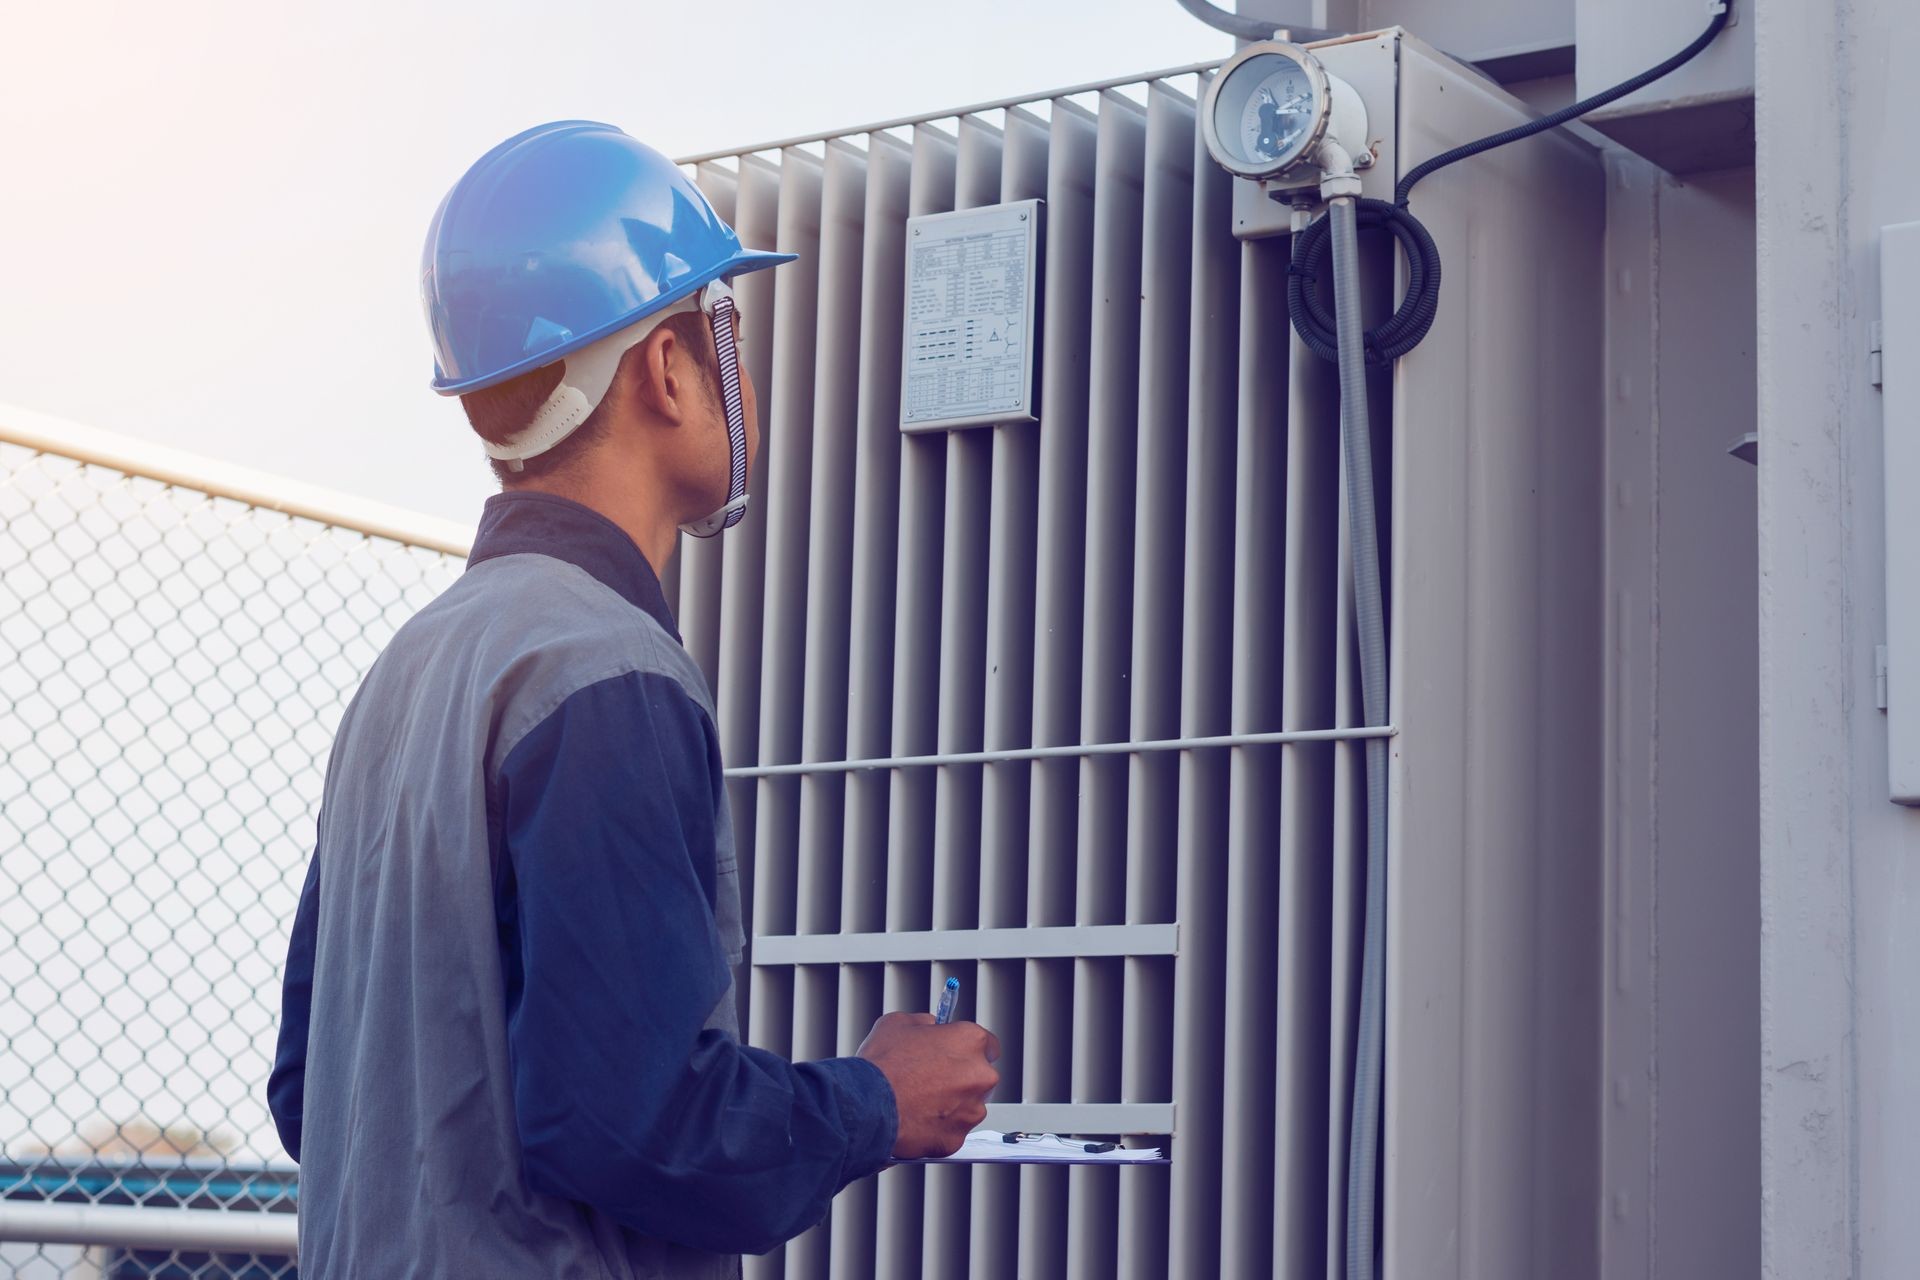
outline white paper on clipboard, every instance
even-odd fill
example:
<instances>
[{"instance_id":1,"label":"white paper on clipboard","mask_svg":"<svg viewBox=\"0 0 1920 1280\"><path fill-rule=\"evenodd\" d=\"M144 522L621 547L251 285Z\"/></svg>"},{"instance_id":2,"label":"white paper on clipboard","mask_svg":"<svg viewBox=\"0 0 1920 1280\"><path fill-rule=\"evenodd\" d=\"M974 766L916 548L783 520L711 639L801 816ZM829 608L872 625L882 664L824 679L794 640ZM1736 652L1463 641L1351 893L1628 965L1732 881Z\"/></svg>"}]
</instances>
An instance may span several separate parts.
<instances>
[{"instance_id":1,"label":"white paper on clipboard","mask_svg":"<svg viewBox=\"0 0 1920 1280\"><path fill-rule=\"evenodd\" d=\"M1117 1146L1105 1151L1088 1151L1088 1142L1049 1135L1024 1136L1009 1144L1001 1131L982 1129L968 1134L959 1151L949 1157L913 1163L1050 1163L1093 1164L1140 1164L1165 1162L1161 1148L1129 1148Z\"/></svg>"}]
</instances>

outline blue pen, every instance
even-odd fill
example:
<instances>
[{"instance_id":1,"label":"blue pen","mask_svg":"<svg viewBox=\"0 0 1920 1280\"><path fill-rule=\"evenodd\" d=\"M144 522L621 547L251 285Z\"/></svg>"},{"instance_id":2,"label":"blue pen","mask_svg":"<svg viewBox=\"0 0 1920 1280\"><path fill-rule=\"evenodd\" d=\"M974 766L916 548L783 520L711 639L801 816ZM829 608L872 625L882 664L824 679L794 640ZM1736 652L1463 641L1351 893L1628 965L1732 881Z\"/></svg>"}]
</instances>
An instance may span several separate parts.
<instances>
[{"instance_id":1,"label":"blue pen","mask_svg":"<svg viewBox=\"0 0 1920 1280\"><path fill-rule=\"evenodd\" d=\"M950 1023L956 1006L960 985L957 978L948 977L938 1003L936 1014L936 1025L944 1025Z\"/></svg>"}]
</instances>

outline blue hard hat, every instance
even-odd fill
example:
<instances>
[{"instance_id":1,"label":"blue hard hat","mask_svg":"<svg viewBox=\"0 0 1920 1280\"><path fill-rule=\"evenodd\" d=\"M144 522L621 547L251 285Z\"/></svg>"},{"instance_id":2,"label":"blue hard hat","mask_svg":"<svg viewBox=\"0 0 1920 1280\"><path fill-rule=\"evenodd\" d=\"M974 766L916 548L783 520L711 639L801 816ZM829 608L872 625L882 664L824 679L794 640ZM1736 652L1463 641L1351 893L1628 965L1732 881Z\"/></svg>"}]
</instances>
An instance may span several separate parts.
<instances>
[{"instance_id":1,"label":"blue hard hat","mask_svg":"<svg viewBox=\"0 0 1920 1280\"><path fill-rule=\"evenodd\" d=\"M558 359L672 304L716 280L794 260L792 255L746 249L693 183L666 157L611 125L573 119L537 126L500 143L473 165L445 197L431 222L423 251L421 290L435 351L434 391L455 396L491 386Z\"/></svg>"}]
</instances>

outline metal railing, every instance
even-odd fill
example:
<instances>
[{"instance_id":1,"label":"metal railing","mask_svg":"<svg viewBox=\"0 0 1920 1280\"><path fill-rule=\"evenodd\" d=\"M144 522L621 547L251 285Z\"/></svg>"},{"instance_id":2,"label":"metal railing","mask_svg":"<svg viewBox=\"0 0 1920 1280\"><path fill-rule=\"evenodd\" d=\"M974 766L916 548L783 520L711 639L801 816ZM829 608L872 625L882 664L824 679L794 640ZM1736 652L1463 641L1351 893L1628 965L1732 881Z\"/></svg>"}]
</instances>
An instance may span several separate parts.
<instances>
[{"instance_id":1,"label":"metal railing","mask_svg":"<svg viewBox=\"0 0 1920 1280\"><path fill-rule=\"evenodd\" d=\"M332 733L360 678L395 629L459 572L468 534L460 527L14 409L0 409L0 1277L191 1275L200 1280L291 1275L298 1179L276 1137L263 1100L277 1021L280 964L307 857Z\"/></svg>"}]
</instances>

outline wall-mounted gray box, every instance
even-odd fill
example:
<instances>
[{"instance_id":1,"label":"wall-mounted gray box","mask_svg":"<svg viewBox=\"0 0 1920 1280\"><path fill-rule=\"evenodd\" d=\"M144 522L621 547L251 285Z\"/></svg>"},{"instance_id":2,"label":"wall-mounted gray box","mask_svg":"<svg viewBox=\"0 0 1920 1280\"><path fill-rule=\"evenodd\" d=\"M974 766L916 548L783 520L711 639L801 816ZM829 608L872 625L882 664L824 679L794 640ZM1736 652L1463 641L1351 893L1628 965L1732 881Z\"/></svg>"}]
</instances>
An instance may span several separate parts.
<instances>
[{"instance_id":1,"label":"wall-mounted gray box","mask_svg":"<svg viewBox=\"0 0 1920 1280\"><path fill-rule=\"evenodd\" d=\"M916 217L909 220L902 355L901 429L912 433L1037 420L1036 378L1039 331L1038 281L1044 202L1036 199Z\"/></svg>"}]
</instances>

